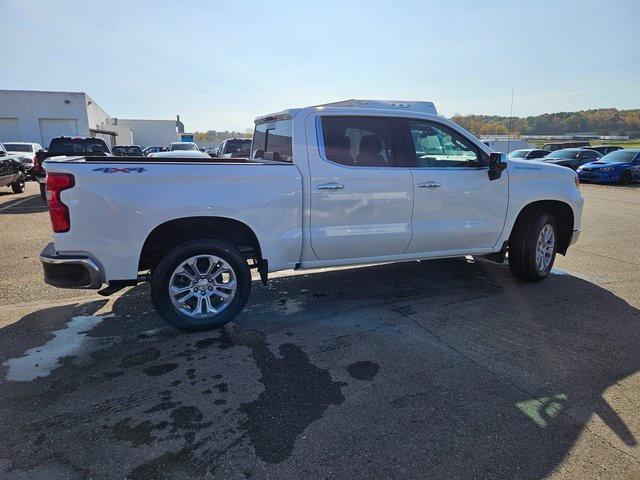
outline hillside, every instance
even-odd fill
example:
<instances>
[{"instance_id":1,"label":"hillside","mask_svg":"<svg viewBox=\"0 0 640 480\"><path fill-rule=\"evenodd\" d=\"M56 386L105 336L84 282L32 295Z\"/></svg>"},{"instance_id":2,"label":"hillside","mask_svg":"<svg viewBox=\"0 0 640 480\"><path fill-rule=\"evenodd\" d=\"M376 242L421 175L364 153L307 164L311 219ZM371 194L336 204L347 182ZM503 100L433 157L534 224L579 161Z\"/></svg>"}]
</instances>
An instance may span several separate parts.
<instances>
[{"instance_id":1,"label":"hillside","mask_svg":"<svg viewBox=\"0 0 640 480\"><path fill-rule=\"evenodd\" d=\"M545 135L558 135L579 132L595 132L601 135L628 135L636 138L640 136L640 109L626 110L611 109L598 109L575 112L559 112L521 118L513 117L512 131L516 134ZM480 115L454 115L451 120L477 135L508 134L509 117Z\"/></svg>"}]
</instances>

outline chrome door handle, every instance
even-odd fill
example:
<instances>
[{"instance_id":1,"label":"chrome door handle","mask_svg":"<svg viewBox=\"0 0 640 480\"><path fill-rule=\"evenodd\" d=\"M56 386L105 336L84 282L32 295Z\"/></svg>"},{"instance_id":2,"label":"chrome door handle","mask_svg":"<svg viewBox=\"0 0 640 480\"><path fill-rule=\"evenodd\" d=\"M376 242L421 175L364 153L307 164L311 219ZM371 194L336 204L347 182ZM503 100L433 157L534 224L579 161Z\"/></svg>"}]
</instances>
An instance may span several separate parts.
<instances>
[{"instance_id":1,"label":"chrome door handle","mask_svg":"<svg viewBox=\"0 0 640 480\"><path fill-rule=\"evenodd\" d=\"M441 186L441 184L436 182L422 182L424 183L419 183L418 186L420 188L436 188Z\"/></svg>"},{"instance_id":2,"label":"chrome door handle","mask_svg":"<svg viewBox=\"0 0 640 480\"><path fill-rule=\"evenodd\" d=\"M337 182L327 182L329 183L319 184L315 187L319 190L339 190L344 188L344 185L336 183Z\"/></svg>"}]
</instances>

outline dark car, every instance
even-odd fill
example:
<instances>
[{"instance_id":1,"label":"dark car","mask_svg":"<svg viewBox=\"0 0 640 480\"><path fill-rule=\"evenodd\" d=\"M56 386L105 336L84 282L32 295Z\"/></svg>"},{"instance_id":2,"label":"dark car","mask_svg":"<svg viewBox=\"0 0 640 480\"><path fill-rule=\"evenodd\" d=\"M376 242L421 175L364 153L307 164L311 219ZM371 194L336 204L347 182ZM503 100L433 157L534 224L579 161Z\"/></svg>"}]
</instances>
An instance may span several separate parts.
<instances>
[{"instance_id":1,"label":"dark car","mask_svg":"<svg viewBox=\"0 0 640 480\"><path fill-rule=\"evenodd\" d=\"M568 148L566 149L558 150L554 151L542 159L540 159L546 163L550 163L571 168L571 169L575 170L583 164L595 161L602 157L600 153L592 149L578 148Z\"/></svg>"},{"instance_id":2,"label":"dark car","mask_svg":"<svg viewBox=\"0 0 640 480\"><path fill-rule=\"evenodd\" d=\"M220 147L218 152L218 156L230 158L249 157L251 148L252 139L248 138L231 138L225 140Z\"/></svg>"},{"instance_id":3,"label":"dark car","mask_svg":"<svg viewBox=\"0 0 640 480\"><path fill-rule=\"evenodd\" d=\"M20 193L24 192L25 186L24 168L20 159L20 158L15 155L10 155L2 144L0 144L0 187L10 187L14 193Z\"/></svg>"},{"instance_id":4,"label":"dark car","mask_svg":"<svg viewBox=\"0 0 640 480\"><path fill-rule=\"evenodd\" d=\"M551 151L552 152L558 150L569 148L577 148L590 147L590 143L587 141L569 141L565 142L549 143L542 145L542 149Z\"/></svg>"},{"instance_id":5,"label":"dark car","mask_svg":"<svg viewBox=\"0 0 640 480\"><path fill-rule=\"evenodd\" d=\"M589 147L590 149L595 150L599 152L603 155L606 155L612 152L623 149L623 147L611 145L602 145L598 146L591 146Z\"/></svg>"},{"instance_id":6,"label":"dark car","mask_svg":"<svg viewBox=\"0 0 640 480\"><path fill-rule=\"evenodd\" d=\"M112 152L114 156L145 156L140 146L136 145L117 145L112 148Z\"/></svg>"},{"instance_id":7,"label":"dark car","mask_svg":"<svg viewBox=\"0 0 640 480\"><path fill-rule=\"evenodd\" d=\"M545 157L551 153L551 152L547 150L537 149L520 149L512 151L508 154L508 158L515 159L527 160L538 159Z\"/></svg>"},{"instance_id":8,"label":"dark car","mask_svg":"<svg viewBox=\"0 0 640 480\"><path fill-rule=\"evenodd\" d=\"M52 138L48 150L37 152L34 160L34 164L31 170L32 174L40 184L40 191L42 199L46 201L46 187L45 183L46 175L44 168L43 163L47 158L58 156L109 156L111 153L108 145L103 139L94 137L70 137L63 136Z\"/></svg>"}]
</instances>

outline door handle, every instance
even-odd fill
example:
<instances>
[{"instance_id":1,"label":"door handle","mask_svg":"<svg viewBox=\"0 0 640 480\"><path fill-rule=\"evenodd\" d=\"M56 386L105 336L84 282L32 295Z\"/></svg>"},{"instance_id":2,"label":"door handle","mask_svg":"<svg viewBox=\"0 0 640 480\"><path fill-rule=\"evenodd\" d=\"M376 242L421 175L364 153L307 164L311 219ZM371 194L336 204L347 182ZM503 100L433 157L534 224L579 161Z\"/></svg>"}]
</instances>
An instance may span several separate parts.
<instances>
[{"instance_id":1,"label":"door handle","mask_svg":"<svg viewBox=\"0 0 640 480\"><path fill-rule=\"evenodd\" d=\"M441 186L441 184L437 182L422 182L424 183L419 183L418 186L420 188L436 188Z\"/></svg>"},{"instance_id":2,"label":"door handle","mask_svg":"<svg viewBox=\"0 0 640 480\"><path fill-rule=\"evenodd\" d=\"M329 183L319 184L315 187L319 190L339 190L344 188L344 185L336 183L337 182L327 182Z\"/></svg>"}]
</instances>

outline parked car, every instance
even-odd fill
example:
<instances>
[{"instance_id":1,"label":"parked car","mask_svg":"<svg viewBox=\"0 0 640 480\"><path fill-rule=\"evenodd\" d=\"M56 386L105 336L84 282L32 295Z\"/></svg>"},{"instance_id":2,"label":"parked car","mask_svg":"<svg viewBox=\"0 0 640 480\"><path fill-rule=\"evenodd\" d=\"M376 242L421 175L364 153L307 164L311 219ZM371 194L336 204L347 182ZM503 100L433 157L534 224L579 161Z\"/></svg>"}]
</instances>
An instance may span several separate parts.
<instances>
[{"instance_id":1,"label":"parked car","mask_svg":"<svg viewBox=\"0 0 640 480\"><path fill-rule=\"evenodd\" d=\"M517 159L526 160L539 159L545 157L551 153L551 152L547 150L537 149L522 149L518 150L514 150L507 156L511 159Z\"/></svg>"},{"instance_id":2,"label":"parked car","mask_svg":"<svg viewBox=\"0 0 640 480\"><path fill-rule=\"evenodd\" d=\"M148 157L155 158L183 158L204 159L211 160L211 157L207 154L198 150L175 150L177 151L172 151L152 153L148 155Z\"/></svg>"},{"instance_id":3,"label":"parked car","mask_svg":"<svg viewBox=\"0 0 640 480\"><path fill-rule=\"evenodd\" d=\"M144 156L142 149L137 145L117 145L112 148L112 154L116 156Z\"/></svg>"},{"instance_id":4,"label":"parked car","mask_svg":"<svg viewBox=\"0 0 640 480\"><path fill-rule=\"evenodd\" d=\"M22 142L5 142L4 146L8 153L19 158L24 168L25 178L28 180L32 178L31 171L34 164L36 152L42 150L42 146L38 143Z\"/></svg>"},{"instance_id":5,"label":"parked car","mask_svg":"<svg viewBox=\"0 0 640 480\"><path fill-rule=\"evenodd\" d=\"M583 202L575 172L544 163L507 159L505 154L494 152L464 129L438 115L432 103L401 102L363 106L330 106L295 109L257 118L250 158L243 162L174 163L152 160L123 162L117 158L51 159L46 162L54 243L46 247L41 256L46 283L62 288L99 288L106 283L104 294L149 279L152 301L158 312L175 327L196 330L218 327L232 320L247 302L251 288L250 268L256 268L264 283L273 271L475 255L481 255L502 262L508 249L511 272L518 278L534 282L548 277L557 253L564 254L580 233Z\"/></svg>"},{"instance_id":6,"label":"parked car","mask_svg":"<svg viewBox=\"0 0 640 480\"><path fill-rule=\"evenodd\" d=\"M566 148L568 149L556 150L540 160L544 162L566 167L576 170L580 165L597 160L603 156L600 153L594 150L581 148Z\"/></svg>"},{"instance_id":7,"label":"parked car","mask_svg":"<svg viewBox=\"0 0 640 480\"><path fill-rule=\"evenodd\" d=\"M223 141L218 151L217 156L221 157L234 158L248 157L251 149L252 140L249 138L231 138Z\"/></svg>"},{"instance_id":8,"label":"parked car","mask_svg":"<svg viewBox=\"0 0 640 480\"><path fill-rule=\"evenodd\" d=\"M149 146L143 149L143 153L146 157L147 156L152 153L162 152L163 151L167 151L169 147L155 146Z\"/></svg>"},{"instance_id":9,"label":"parked car","mask_svg":"<svg viewBox=\"0 0 640 480\"><path fill-rule=\"evenodd\" d=\"M219 145L211 145L207 150L206 148L206 152L210 157L214 157L218 156Z\"/></svg>"},{"instance_id":10,"label":"parked car","mask_svg":"<svg viewBox=\"0 0 640 480\"><path fill-rule=\"evenodd\" d=\"M589 147L590 143L587 141L567 141L565 142L546 143L542 147L542 149L545 150L553 151L570 148L580 148Z\"/></svg>"},{"instance_id":11,"label":"parked car","mask_svg":"<svg viewBox=\"0 0 640 480\"><path fill-rule=\"evenodd\" d=\"M199 149L196 143L192 142L172 142L169 147L169 151L191 151L189 150L199 151Z\"/></svg>"},{"instance_id":12,"label":"parked car","mask_svg":"<svg viewBox=\"0 0 640 480\"><path fill-rule=\"evenodd\" d=\"M51 157L62 156L109 156L111 153L109 147L103 139L94 137L82 137L80 136L72 137L61 136L52 138L48 150L46 151L41 150L36 153L32 170L33 175L40 185L40 192L42 199L46 201L46 190L45 186L46 174L43 163L47 159Z\"/></svg>"},{"instance_id":13,"label":"parked car","mask_svg":"<svg viewBox=\"0 0 640 480\"><path fill-rule=\"evenodd\" d=\"M606 155L612 152L623 149L623 147L611 145L602 145L598 146L590 146L589 148L597 151L603 155Z\"/></svg>"},{"instance_id":14,"label":"parked car","mask_svg":"<svg viewBox=\"0 0 640 480\"><path fill-rule=\"evenodd\" d=\"M608 154L596 161L584 164L577 169L578 178L582 182L615 183L624 184L629 184L635 181L640 181L640 149L621 149Z\"/></svg>"},{"instance_id":15,"label":"parked car","mask_svg":"<svg viewBox=\"0 0 640 480\"><path fill-rule=\"evenodd\" d=\"M24 168L20 159L17 155L11 154L7 151L4 145L0 143L0 187L10 187L14 193L20 193L24 192L25 186L25 179Z\"/></svg>"}]
</instances>

